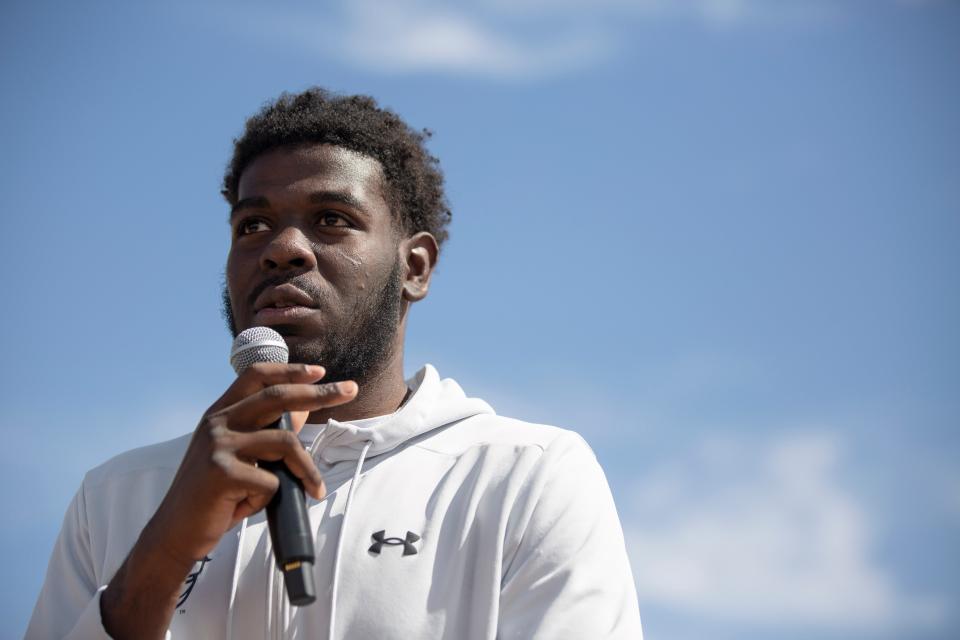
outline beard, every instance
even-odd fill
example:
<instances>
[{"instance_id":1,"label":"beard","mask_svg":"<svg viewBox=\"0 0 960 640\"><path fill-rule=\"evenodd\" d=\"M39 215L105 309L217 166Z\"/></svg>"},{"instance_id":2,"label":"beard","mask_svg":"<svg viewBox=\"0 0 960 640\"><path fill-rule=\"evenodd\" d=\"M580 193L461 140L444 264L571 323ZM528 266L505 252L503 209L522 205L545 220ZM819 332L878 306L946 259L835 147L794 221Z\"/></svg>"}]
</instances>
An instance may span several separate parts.
<instances>
[{"instance_id":1,"label":"beard","mask_svg":"<svg viewBox=\"0 0 960 640\"><path fill-rule=\"evenodd\" d=\"M398 259L394 264L383 285L366 296L357 300L352 310L339 326L331 327L326 334L302 341L290 347L290 362L319 365L327 369L322 383L350 380L362 384L378 374L391 355L392 347L401 320L402 302L401 293L402 287L400 263ZM238 334L228 289L224 280L221 293L222 299L221 313L233 338ZM294 277L280 281L300 285ZM313 295L315 287L301 287ZM273 327L283 333L283 326Z\"/></svg>"}]
</instances>

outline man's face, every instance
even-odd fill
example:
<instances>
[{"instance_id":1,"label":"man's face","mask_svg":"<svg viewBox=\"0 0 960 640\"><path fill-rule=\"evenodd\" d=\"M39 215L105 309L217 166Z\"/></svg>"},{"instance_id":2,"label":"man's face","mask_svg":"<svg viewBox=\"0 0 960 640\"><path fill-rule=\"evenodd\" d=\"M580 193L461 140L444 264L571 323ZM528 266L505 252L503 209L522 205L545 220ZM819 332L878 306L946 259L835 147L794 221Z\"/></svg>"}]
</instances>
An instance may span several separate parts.
<instances>
[{"instance_id":1,"label":"man's face","mask_svg":"<svg viewBox=\"0 0 960 640\"><path fill-rule=\"evenodd\" d=\"M253 326L270 326L283 335L290 348L292 362L318 363L328 369L326 380L352 379L362 381L388 357L400 338L398 330L403 307L397 226L388 207L381 165L374 159L331 144L302 147L275 149L257 157L242 173L238 188L238 199L231 216L232 242L226 269L225 314L234 334Z\"/></svg>"}]
</instances>

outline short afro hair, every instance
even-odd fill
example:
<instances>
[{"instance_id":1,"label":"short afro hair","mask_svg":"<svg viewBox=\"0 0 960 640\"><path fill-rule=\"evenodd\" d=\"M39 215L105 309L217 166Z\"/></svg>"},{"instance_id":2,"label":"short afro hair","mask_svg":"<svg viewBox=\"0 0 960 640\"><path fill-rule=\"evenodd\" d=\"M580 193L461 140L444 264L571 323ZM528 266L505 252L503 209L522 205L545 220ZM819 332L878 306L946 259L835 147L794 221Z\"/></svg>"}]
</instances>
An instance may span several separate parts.
<instances>
[{"instance_id":1,"label":"short afro hair","mask_svg":"<svg viewBox=\"0 0 960 640\"><path fill-rule=\"evenodd\" d=\"M243 171L255 158L275 148L317 144L331 144L355 151L380 161L386 180L388 203L399 227L408 234L424 231L430 232L441 246L448 235L446 228L451 218L451 213L444 191L444 178L437 159L426 150L425 143L432 133L428 130L417 131L408 126L395 112L379 107L372 97L361 95L342 96L318 87L312 87L298 94L283 93L276 101L265 105L260 112L248 119L243 134L234 140L234 152L223 179L223 195L232 205L237 202L240 177Z\"/></svg>"}]
</instances>

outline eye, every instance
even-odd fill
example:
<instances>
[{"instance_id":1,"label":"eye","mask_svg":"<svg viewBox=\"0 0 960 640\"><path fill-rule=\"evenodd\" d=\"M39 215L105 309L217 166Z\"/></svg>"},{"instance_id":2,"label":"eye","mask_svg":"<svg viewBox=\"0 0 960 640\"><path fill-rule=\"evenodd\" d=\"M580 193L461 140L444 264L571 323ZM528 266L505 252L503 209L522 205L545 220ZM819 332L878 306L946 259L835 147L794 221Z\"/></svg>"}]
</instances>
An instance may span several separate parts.
<instances>
[{"instance_id":1,"label":"eye","mask_svg":"<svg viewBox=\"0 0 960 640\"><path fill-rule=\"evenodd\" d=\"M264 220L256 218L249 218L240 221L236 228L236 234L238 237L270 230L269 225Z\"/></svg>"},{"instance_id":2,"label":"eye","mask_svg":"<svg viewBox=\"0 0 960 640\"><path fill-rule=\"evenodd\" d=\"M340 227L349 228L353 227L352 223L343 215L335 211L322 211L318 216L318 220L321 226L328 227Z\"/></svg>"}]
</instances>

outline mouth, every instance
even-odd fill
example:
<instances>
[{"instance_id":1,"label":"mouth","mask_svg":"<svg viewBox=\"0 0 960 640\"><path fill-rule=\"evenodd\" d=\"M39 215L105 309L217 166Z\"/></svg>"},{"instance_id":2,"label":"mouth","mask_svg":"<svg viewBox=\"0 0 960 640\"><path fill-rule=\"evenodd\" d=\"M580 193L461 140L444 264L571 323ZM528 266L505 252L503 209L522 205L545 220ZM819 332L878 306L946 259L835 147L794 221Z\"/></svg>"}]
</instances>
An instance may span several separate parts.
<instances>
[{"instance_id":1,"label":"mouth","mask_svg":"<svg viewBox=\"0 0 960 640\"><path fill-rule=\"evenodd\" d=\"M282 322L289 322L292 320L298 319L313 313L316 309L302 306L289 306L287 307L266 307L256 312L254 319L258 325L265 326Z\"/></svg>"},{"instance_id":2,"label":"mouth","mask_svg":"<svg viewBox=\"0 0 960 640\"><path fill-rule=\"evenodd\" d=\"M265 290L254 302L254 321L261 325L268 325L300 319L317 311L317 306L313 299L305 292L290 284L284 284Z\"/></svg>"}]
</instances>

